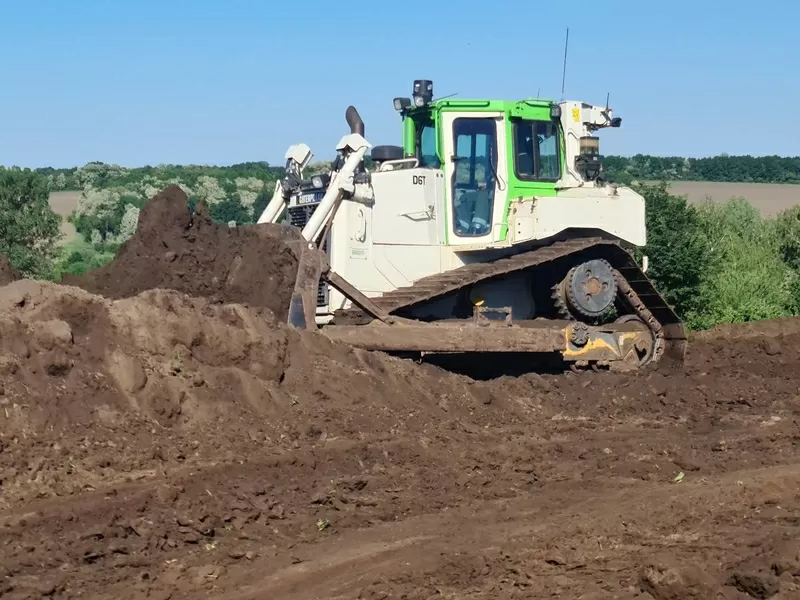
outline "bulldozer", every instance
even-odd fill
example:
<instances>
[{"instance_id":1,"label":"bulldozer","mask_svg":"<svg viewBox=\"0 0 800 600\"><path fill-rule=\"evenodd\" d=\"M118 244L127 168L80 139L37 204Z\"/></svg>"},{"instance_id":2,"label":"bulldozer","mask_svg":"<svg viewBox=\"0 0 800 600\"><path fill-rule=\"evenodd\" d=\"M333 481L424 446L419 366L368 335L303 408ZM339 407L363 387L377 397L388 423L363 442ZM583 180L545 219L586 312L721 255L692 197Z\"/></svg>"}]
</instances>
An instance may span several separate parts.
<instances>
[{"instance_id":1,"label":"bulldozer","mask_svg":"<svg viewBox=\"0 0 800 600\"><path fill-rule=\"evenodd\" d=\"M578 101L457 99L452 96L434 100L432 80L415 80L411 96L392 99L401 122L402 145L372 145L365 139L365 125L355 107L349 105L344 116L351 131L340 139L329 172L305 176L313 155L307 144L295 144L286 151L285 172L257 223L275 223L282 218L301 230L303 248L298 253L299 267L287 323L361 348L405 355L508 353L555 356L563 366L576 370L634 370L666 360L683 362L687 340L683 322L647 278L648 257L636 255L646 244L645 199L631 188L608 182L602 163L598 131L622 125L611 108Z\"/></svg>"}]
</instances>

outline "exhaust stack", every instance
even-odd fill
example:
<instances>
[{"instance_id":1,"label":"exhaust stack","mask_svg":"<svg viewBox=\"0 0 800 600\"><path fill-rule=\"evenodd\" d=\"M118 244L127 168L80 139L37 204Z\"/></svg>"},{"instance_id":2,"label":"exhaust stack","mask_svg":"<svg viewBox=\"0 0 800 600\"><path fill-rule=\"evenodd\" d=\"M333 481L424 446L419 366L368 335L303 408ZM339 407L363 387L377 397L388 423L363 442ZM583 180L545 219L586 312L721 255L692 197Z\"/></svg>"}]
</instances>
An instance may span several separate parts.
<instances>
[{"instance_id":1,"label":"exhaust stack","mask_svg":"<svg viewBox=\"0 0 800 600\"><path fill-rule=\"evenodd\" d=\"M365 130L364 123L355 107L351 105L347 108L345 116L347 122L350 127L351 133L356 133L364 137L364 132Z\"/></svg>"}]
</instances>

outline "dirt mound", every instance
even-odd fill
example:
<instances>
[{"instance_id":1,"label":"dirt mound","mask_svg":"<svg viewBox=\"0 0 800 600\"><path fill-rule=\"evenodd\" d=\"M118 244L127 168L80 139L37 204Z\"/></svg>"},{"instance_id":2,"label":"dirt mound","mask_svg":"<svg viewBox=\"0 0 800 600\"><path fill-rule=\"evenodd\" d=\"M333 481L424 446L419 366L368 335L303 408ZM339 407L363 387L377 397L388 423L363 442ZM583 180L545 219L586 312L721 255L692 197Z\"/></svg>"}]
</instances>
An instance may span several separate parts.
<instances>
[{"instance_id":1,"label":"dirt mound","mask_svg":"<svg viewBox=\"0 0 800 600\"><path fill-rule=\"evenodd\" d=\"M205 297L220 303L239 303L271 309L279 319L285 319L297 269L297 259L290 246L300 243L301 238L295 228L271 224L243 226L233 228L213 222L204 205L199 204L193 213L189 207L187 195L177 186L170 186L152 199L141 212L136 233L121 249L114 261L102 268L84 275L64 278L64 284L77 286L97 294L114 299L134 296L142 291L160 288L176 290L197 297Z\"/></svg>"},{"instance_id":2,"label":"dirt mound","mask_svg":"<svg viewBox=\"0 0 800 600\"><path fill-rule=\"evenodd\" d=\"M21 279L0 287L0 540L0 598L104 598L176 600L202 598L339 598L428 600L434 598L724 599L800 598L800 396L800 319L732 326L694 337L684 371L648 371L631 375L595 373L510 377L478 382L431 366L334 344L319 334L282 326L295 267L292 232L274 227L230 228L214 225L203 211L190 215L184 194L171 187L146 207L136 233L114 263L67 286Z\"/></svg>"},{"instance_id":3,"label":"dirt mound","mask_svg":"<svg viewBox=\"0 0 800 600\"><path fill-rule=\"evenodd\" d=\"M445 597L498 598L552 597L619 598L762 597L788 598L798 591L797 550L785 544L799 538L798 455L800 335L786 322L778 335L706 338L694 345L686 371L680 374L528 376L479 383L429 366L336 345L318 334L293 331L257 311L167 290L150 290L135 297L112 300L75 288L25 280L0 288L0 529L0 598L180 598Z\"/></svg>"},{"instance_id":4,"label":"dirt mound","mask_svg":"<svg viewBox=\"0 0 800 600\"><path fill-rule=\"evenodd\" d=\"M406 485L410 474L394 465L412 464L421 457L401 447L390 457L370 444L412 430L433 440L442 437L475 407L467 379L444 385L437 370L334 345L317 334L298 334L241 305L222 305L169 290L151 290L132 298L109 300L74 287L24 280L0 288L0 500L0 529L12 543L0 546L0 582L5 579L8 593L31 594L47 591L56 598L108 588L110 597L130 597L130 581L139 580L138 594L167 585L164 564L189 552L181 582L189 590L213 581L220 566L309 535L318 511L333 505L346 508L352 525L391 518L395 509L422 501L409 498L390 508L372 497L384 486ZM451 425L431 419L442 410L444 405L455 420ZM65 572L49 571L58 563L71 565ZM381 390L382 405L375 403L375 392ZM412 485L429 485L425 477Z\"/></svg>"},{"instance_id":5,"label":"dirt mound","mask_svg":"<svg viewBox=\"0 0 800 600\"><path fill-rule=\"evenodd\" d=\"M13 268L7 256L0 254L0 286L6 285L14 281L16 281L22 278L21 274Z\"/></svg>"}]
</instances>

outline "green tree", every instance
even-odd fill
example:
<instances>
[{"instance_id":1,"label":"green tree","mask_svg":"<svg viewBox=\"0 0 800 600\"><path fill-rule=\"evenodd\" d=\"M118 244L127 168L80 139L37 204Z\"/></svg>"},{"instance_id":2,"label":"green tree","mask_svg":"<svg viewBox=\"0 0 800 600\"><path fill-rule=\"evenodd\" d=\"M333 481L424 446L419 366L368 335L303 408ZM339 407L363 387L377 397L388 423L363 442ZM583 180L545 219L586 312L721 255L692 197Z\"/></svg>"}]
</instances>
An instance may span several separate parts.
<instances>
[{"instance_id":1,"label":"green tree","mask_svg":"<svg viewBox=\"0 0 800 600\"><path fill-rule=\"evenodd\" d=\"M48 277L52 274L53 261L57 255L57 242L62 238L60 217L48 206L49 192L46 177L28 169L11 168L7 169L0 167L0 252L7 255L12 265L25 276L41 278Z\"/></svg>"},{"instance_id":2,"label":"green tree","mask_svg":"<svg viewBox=\"0 0 800 600\"><path fill-rule=\"evenodd\" d=\"M228 198L217 203L213 204L209 207L209 213L212 219L219 223L227 223L234 220L239 225L253 222L252 214L241 203L238 199L232 198Z\"/></svg>"},{"instance_id":3,"label":"green tree","mask_svg":"<svg viewBox=\"0 0 800 600\"><path fill-rule=\"evenodd\" d=\"M647 244L640 254L647 254L651 266L647 274L668 301L682 317L693 309L697 300L696 292L704 278L710 252L709 244L696 208L688 203L685 197L672 195L667 190L667 184L663 182L657 185L635 185L636 190L645 197L646 205Z\"/></svg>"}]
</instances>

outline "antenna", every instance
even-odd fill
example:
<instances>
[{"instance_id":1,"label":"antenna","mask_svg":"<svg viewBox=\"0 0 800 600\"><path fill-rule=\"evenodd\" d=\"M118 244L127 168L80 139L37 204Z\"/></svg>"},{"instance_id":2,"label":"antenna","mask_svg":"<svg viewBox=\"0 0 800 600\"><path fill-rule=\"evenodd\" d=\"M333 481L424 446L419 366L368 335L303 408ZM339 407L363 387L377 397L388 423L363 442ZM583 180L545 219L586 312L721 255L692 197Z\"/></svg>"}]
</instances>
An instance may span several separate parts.
<instances>
[{"instance_id":1,"label":"antenna","mask_svg":"<svg viewBox=\"0 0 800 600\"><path fill-rule=\"evenodd\" d=\"M453 97L459 94L457 92L448 95L436 98L437 101Z\"/></svg>"},{"instance_id":2,"label":"antenna","mask_svg":"<svg viewBox=\"0 0 800 600\"><path fill-rule=\"evenodd\" d=\"M565 83L566 72L567 62L567 54L569 38L569 26L566 30L566 35L564 55L562 77L561 101L564 101Z\"/></svg>"},{"instance_id":3,"label":"antenna","mask_svg":"<svg viewBox=\"0 0 800 600\"><path fill-rule=\"evenodd\" d=\"M608 92L607 95L606 107L606 111L608 111L610 104L610 92Z\"/></svg>"}]
</instances>

